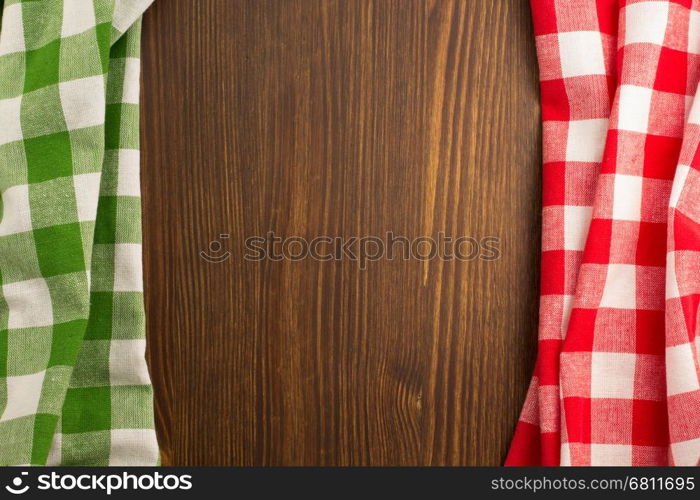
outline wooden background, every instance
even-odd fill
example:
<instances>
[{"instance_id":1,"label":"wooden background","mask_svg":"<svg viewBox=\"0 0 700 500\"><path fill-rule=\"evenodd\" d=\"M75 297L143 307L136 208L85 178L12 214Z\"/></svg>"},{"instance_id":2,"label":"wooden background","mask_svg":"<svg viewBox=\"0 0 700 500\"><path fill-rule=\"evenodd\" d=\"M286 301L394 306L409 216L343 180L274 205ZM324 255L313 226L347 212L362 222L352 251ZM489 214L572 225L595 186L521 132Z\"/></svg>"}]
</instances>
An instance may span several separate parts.
<instances>
[{"instance_id":1,"label":"wooden background","mask_svg":"<svg viewBox=\"0 0 700 500\"><path fill-rule=\"evenodd\" d=\"M540 207L540 134L536 62L527 0L170 0L156 2L144 19L142 112L145 271L151 370L156 392L158 429L165 465L498 465L503 461L528 384L535 357ZM502 258L496 262L384 261L370 263L364 271L353 261L249 262L242 259L244 238L269 232L284 236L383 236L386 231L407 236L499 236ZM198 254L226 232L221 251L232 254L224 263L208 263Z\"/></svg>"}]
</instances>

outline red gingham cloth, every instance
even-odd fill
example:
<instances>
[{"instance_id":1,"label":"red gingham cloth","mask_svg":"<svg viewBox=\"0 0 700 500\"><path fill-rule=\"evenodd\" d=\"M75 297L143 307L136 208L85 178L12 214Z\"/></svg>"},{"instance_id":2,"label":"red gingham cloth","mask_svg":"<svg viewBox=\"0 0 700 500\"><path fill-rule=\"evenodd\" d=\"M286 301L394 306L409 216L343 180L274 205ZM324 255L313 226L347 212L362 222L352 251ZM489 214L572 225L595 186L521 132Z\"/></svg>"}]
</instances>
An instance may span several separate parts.
<instances>
[{"instance_id":1,"label":"red gingham cloth","mask_svg":"<svg viewBox=\"0 0 700 500\"><path fill-rule=\"evenodd\" d=\"M540 74L543 127L543 224L538 359L528 394L505 465L697 465L700 460L700 336L697 332L700 295L700 96L695 99L700 73L700 0L531 0Z\"/></svg>"}]
</instances>

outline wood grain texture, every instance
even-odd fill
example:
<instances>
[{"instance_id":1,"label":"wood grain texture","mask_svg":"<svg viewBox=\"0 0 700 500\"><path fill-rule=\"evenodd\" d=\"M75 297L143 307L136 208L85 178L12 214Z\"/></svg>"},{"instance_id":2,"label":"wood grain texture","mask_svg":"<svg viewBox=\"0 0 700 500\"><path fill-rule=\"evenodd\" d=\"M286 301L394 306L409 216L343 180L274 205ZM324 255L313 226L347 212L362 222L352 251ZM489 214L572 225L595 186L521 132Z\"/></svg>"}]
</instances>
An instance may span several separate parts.
<instances>
[{"instance_id":1,"label":"wood grain texture","mask_svg":"<svg viewBox=\"0 0 700 500\"><path fill-rule=\"evenodd\" d=\"M156 2L145 17L143 52L142 167L146 295L150 365L155 387L158 431L166 465L498 465L503 461L525 394L535 357L540 209L540 141L536 62L527 0L169 0ZM245 238L272 231L281 236L382 236L388 231L411 238L436 235L499 236L502 256L498 261L382 260L362 269L353 261L248 262L242 258ZM220 264L207 263L198 254L225 232L231 236L222 242L232 257Z\"/></svg>"}]
</instances>

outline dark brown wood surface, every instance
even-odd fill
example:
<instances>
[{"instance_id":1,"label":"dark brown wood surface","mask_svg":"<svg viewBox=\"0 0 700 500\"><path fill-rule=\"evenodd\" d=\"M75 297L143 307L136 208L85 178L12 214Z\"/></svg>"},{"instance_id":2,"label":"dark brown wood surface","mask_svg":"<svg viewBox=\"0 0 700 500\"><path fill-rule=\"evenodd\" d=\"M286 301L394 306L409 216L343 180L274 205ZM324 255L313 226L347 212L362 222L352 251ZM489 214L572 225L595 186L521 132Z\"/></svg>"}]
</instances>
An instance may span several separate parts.
<instances>
[{"instance_id":1,"label":"dark brown wood surface","mask_svg":"<svg viewBox=\"0 0 700 500\"><path fill-rule=\"evenodd\" d=\"M145 17L143 48L142 168L146 293L150 365L156 392L157 426L166 465L498 465L503 461L524 397L534 361L536 335L540 194L540 136L536 62L527 0L166 0L156 2ZM388 231L409 237L446 235L500 238L501 259L495 261L371 261L364 271L353 261L248 262L242 258L245 238L270 231L282 236L382 236ZM219 264L207 262L198 254L218 239L231 257Z\"/></svg>"}]
</instances>

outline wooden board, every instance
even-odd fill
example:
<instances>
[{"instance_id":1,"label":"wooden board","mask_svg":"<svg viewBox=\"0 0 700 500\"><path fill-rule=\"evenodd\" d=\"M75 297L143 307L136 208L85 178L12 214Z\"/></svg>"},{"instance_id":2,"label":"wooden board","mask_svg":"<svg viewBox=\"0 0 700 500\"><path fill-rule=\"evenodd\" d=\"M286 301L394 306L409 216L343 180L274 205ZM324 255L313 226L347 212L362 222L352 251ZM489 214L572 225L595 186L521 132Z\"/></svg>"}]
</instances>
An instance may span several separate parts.
<instances>
[{"instance_id":1,"label":"wooden board","mask_svg":"<svg viewBox=\"0 0 700 500\"><path fill-rule=\"evenodd\" d=\"M150 365L156 392L157 424L165 465L498 465L503 461L527 388L535 356L540 227L540 137L537 69L527 0L169 0L156 2L145 17L143 48L142 166L146 294ZM446 236L499 237L500 260L382 259L362 267L354 260L248 261L243 259L245 238L272 232L281 237L384 237L387 231L409 238ZM218 264L202 259L201 252L227 259Z\"/></svg>"}]
</instances>

